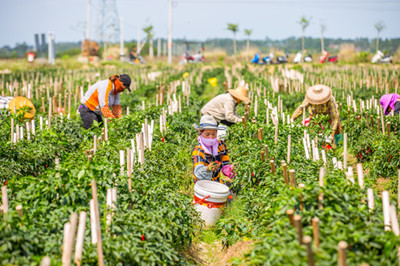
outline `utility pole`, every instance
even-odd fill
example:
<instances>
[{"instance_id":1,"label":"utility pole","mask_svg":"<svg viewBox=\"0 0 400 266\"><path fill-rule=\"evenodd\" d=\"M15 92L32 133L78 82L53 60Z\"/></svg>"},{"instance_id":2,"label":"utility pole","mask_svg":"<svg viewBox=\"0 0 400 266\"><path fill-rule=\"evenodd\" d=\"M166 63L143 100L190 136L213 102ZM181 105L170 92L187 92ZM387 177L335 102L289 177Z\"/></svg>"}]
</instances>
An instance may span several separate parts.
<instances>
[{"instance_id":1,"label":"utility pole","mask_svg":"<svg viewBox=\"0 0 400 266\"><path fill-rule=\"evenodd\" d=\"M140 54L141 50L141 46L140 35L140 31L141 31L140 27L138 27L137 36L137 54Z\"/></svg>"},{"instance_id":2,"label":"utility pole","mask_svg":"<svg viewBox=\"0 0 400 266\"><path fill-rule=\"evenodd\" d=\"M172 64L172 6L173 8L172 4L173 4L172 0L169 0L169 15L168 32L168 64Z\"/></svg>"},{"instance_id":3,"label":"utility pole","mask_svg":"<svg viewBox=\"0 0 400 266\"><path fill-rule=\"evenodd\" d=\"M123 28L123 18L121 15L120 20L120 60L123 61L124 61L124 45Z\"/></svg>"},{"instance_id":4,"label":"utility pole","mask_svg":"<svg viewBox=\"0 0 400 266\"><path fill-rule=\"evenodd\" d=\"M88 0L87 5L87 14L86 31L86 39L89 40L90 38L90 21L91 9L91 5L90 0Z\"/></svg>"},{"instance_id":5,"label":"utility pole","mask_svg":"<svg viewBox=\"0 0 400 266\"><path fill-rule=\"evenodd\" d=\"M48 54L48 60L49 64L54 65L55 61L55 44L54 33L49 33L49 37Z\"/></svg>"}]
</instances>

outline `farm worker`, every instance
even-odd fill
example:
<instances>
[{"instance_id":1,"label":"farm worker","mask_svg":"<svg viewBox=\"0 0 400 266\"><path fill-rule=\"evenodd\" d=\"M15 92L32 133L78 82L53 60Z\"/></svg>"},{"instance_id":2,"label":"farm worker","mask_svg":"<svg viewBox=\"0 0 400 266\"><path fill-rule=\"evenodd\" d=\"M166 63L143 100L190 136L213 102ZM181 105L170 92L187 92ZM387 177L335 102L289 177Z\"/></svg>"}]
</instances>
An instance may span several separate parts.
<instances>
[{"instance_id":1,"label":"farm worker","mask_svg":"<svg viewBox=\"0 0 400 266\"><path fill-rule=\"evenodd\" d=\"M226 176L233 179L235 175L233 168L230 162L226 145L223 140L218 140L217 137L218 123L211 115L203 115L201 118L199 127L194 123L195 130L199 131L198 143L192 152L193 170L193 179L195 184L199 180L209 180L224 183L220 178L220 171Z\"/></svg>"},{"instance_id":2,"label":"farm worker","mask_svg":"<svg viewBox=\"0 0 400 266\"><path fill-rule=\"evenodd\" d=\"M80 115L85 129L91 128L94 120L102 124L102 115L108 119L118 118L122 117L122 110L120 104L120 97L119 93L123 92L126 89L130 90L131 79L129 75L125 74L113 75L107 80L103 80L96 83L90 87L81 101L79 108ZM112 108L112 111L109 109Z\"/></svg>"},{"instance_id":3,"label":"farm worker","mask_svg":"<svg viewBox=\"0 0 400 266\"><path fill-rule=\"evenodd\" d=\"M236 123L242 122L242 118L236 114L236 106L242 102L246 104L250 102L250 100L248 97L248 87L240 86L233 90L231 89L226 93L217 96L207 103L201 110L201 115L209 115L213 117L217 122L230 126Z\"/></svg>"},{"instance_id":4,"label":"farm worker","mask_svg":"<svg viewBox=\"0 0 400 266\"><path fill-rule=\"evenodd\" d=\"M334 98L333 99L331 88L327 86L319 84L320 85L315 85L307 89L305 99L301 105L297 108L292 116L293 120L297 119L303 112L303 109L308 107L309 117L303 122L306 126L312 118L318 114L324 114L330 116L329 122L331 126L333 132L330 137L331 141L336 137L338 140L341 136L342 128L340 124L338 108Z\"/></svg>"},{"instance_id":5,"label":"farm worker","mask_svg":"<svg viewBox=\"0 0 400 266\"><path fill-rule=\"evenodd\" d=\"M22 112L24 112L23 117L21 118L31 120L35 117L36 111L36 110L32 102L28 99L24 97L19 96L17 97L8 97L0 96L0 110L7 109L13 114L15 109L17 113L22 115Z\"/></svg>"},{"instance_id":6,"label":"farm worker","mask_svg":"<svg viewBox=\"0 0 400 266\"><path fill-rule=\"evenodd\" d=\"M400 95L396 94L386 94L381 97L379 102L383 109L385 115L389 115L392 110L394 110L394 114L400 114Z\"/></svg>"}]
</instances>

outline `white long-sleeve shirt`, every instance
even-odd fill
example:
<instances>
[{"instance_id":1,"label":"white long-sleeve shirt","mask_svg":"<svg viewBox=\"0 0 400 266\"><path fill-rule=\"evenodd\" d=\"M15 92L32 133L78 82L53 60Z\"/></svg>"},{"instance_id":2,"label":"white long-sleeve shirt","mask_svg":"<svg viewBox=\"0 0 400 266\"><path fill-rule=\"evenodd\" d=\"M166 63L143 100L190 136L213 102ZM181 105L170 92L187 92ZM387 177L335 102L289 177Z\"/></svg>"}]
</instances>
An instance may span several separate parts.
<instances>
[{"instance_id":1,"label":"white long-sleeve shirt","mask_svg":"<svg viewBox=\"0 0 400 266\"><path fill-rule=\"evenodd\" d=\"M236 123L242 122L242 120L236 113L236 108L237 102L230 93L224 93L226 94L219 95L214 98L205 105L201 110L202 115L210 115L214 117L218 122L225 120L229 122Z\"/></svg>"}]
</instances>

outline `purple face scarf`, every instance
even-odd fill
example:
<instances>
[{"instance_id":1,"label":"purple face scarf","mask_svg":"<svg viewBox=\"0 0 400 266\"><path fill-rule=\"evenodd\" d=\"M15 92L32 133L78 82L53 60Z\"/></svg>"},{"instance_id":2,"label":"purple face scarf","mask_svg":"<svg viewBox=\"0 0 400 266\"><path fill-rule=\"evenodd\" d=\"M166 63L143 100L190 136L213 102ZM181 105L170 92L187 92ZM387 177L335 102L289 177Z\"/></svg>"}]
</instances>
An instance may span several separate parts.
<instances>
[{"instance_id":1,"label":"purple face scarf","mask_svg":"<svg viewBox=\"0 0 400 266\"><path fill-rule=\"evenodd\" d=\"M200 135L198 138L199 143L200 143L203 148L205 153L210 154L214 156L218 155L218 150L219 142L217 138L213 139L211 139L205 138Z\"/></svg>"},{"instance_id":2,"label":"purple face scarf","mask_svg":"<svg viewBox=\"0 0 400 266\"><path fill-rule=\"evenodd\" d=\"M386 94L381 97L379 102L382 107L383 107L384 113L385 115L389 115L390 111L388 111L388 107L389 107L393 110L395 109L394 105L397 100L400 96L400 95L396 94Z\"/></svg>"}]
</instances>

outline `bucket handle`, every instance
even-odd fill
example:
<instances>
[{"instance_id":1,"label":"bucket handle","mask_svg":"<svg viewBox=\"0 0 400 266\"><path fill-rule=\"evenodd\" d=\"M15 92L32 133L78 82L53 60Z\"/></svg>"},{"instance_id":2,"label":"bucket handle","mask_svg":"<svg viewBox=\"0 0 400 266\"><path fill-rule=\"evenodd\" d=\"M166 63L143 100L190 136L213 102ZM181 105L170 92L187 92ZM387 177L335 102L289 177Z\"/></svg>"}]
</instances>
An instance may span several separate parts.
<instances>
[{"instance_id":1,"label":"bucket handle","mask_svg":"<svg viewBox=\"0 0 400 266\"><path fill-rule=\"evenodd\" d=\"M204 203L202 202L211 196L209 195L205 197L198 202L198 203L202 204L200 203Z\"/></svg>"}]
</instances>

